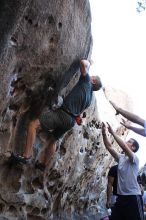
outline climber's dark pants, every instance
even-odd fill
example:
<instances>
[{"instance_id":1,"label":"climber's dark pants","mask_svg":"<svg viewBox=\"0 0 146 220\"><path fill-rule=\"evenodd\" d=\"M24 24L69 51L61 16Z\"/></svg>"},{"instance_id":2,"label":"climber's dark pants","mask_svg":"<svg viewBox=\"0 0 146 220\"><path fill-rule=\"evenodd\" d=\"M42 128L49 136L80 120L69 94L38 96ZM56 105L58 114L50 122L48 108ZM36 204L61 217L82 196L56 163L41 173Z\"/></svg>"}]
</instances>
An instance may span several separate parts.
<instances>
[{"instance_id":1,"label":"climber's dark pants","mask_svg":"<svg viewBox=\"0 0 146 220\"><path fill-rule=\"evenodd\" d=\"M143 204L142 197L141 195L125 195L123 196L119 195L115 204L113 212L112 212L110 220L144 220Z\"/></svg>"},{"instance_id":2,"label":"climber's dark pants","mask_svg":"<svg viewBox=\"0 0 146 220\"><path fill-rule=\"evenodd\" d=\"M51 131L51 135L52 133L55 138L55 139L59 139L62 135L73 127L75 123L75 119L71 116L65 112L61 109L58 109L54 111L50 110L47 108L45 108L41 114L39 118L41 127L46 130Z\"/></svg>"}]
</instances>

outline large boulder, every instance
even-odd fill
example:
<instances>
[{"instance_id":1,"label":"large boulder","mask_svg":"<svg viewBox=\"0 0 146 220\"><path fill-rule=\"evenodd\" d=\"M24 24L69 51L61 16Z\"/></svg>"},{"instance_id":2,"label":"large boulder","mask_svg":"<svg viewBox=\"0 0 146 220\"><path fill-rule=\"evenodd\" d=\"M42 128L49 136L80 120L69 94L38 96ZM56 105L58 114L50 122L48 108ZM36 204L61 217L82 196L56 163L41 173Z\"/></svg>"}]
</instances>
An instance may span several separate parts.
<instances>
[{"instance_id":1,"label":"large boulder","mask_svg":"<svg viewBox=\"0 0 146 220\"><path fill-rule=\"evenodd\" d=\"M102 115L107 116L110 120L115 130L118 129L119 136L128 134L123 128L119 127L119 118L115 118L114 112L107 99L108 93L102 91L97 93L97 104L94 96L92 104L87 110L82 126L77 125L60 139L57 144L58 147L54 159L51 170L46 170L45 173L35 169L33 160L30 164L25 166L17 165L12 165L4 153L7 149L8 143L10 136L10 125L15 109L9 109L9 101L13 99L23 104L26 99L29 101L28 94L44 86L47 80L46 91L50 99L49 103L51 107L59 95L65 96L68 91L72 88L78 79L79 71L79 59L91 57L90 56L92 46L90 5L88 0L27 0L23 1L15 0L1 0L0 7L0 70L0 110L4 113L1 115L0 126L1 130L0 137L0 219L10 220L37 220L60 219L66 220L75 219L99 219L104 212L106 176L108 171L108 167L113 163L113 159L106 151L103 145L100 125L102 120ZM41 144L38 136L34 149L34 161ZM13 97L14 89L17 84L14 82L19 82L21 85L20 93ZM123 95L123 103L128 103L128 99ZM71 79L71 84L67 85Z\"/></svg>"}]
</instances>

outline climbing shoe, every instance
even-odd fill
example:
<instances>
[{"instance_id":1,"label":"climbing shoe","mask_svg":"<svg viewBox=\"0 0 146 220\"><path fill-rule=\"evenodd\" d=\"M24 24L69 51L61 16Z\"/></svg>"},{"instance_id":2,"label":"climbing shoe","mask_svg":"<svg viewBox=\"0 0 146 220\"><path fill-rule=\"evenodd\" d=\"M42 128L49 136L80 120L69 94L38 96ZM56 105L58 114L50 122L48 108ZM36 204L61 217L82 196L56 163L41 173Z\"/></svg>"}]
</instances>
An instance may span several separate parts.
<instances>
[{"instance_id":1,"label":"climbing shoe","mask_svg":"<svg viewBox=\"0 0 146 220\"><path fill-rule=\"evenodd\" d=\"M12 162L14 164L23 164L21 165L25 164L24 165L29 163L30 159L31 158L26 158L19 155L15 155L12 153L9 159L11 163Z\"/></svg>"}]
</instances>

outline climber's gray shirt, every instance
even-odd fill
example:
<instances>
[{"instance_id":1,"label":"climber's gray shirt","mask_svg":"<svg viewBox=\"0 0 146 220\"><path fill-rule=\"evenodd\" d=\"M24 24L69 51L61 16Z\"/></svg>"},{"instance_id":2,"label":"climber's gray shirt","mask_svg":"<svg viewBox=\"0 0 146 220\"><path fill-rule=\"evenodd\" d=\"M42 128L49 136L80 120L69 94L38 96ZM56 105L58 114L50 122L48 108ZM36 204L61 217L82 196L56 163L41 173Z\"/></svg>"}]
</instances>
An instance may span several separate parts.
<instances>
[{"instance_id":1,"label":"climber's gray shirt","mask_svg":"<svg viewBox=\"0 0 146 220\"><path fill-rule=\"evenodd\" d=\"M93 89L92 88L92 84L88 73L84 76L81 75L79 80L78 82L72 90L67 96L64 100L63 105L62 107L64 108L76 116L80 115L86 108L90 106L92 98Z\"/></svg>"}]
</instances>

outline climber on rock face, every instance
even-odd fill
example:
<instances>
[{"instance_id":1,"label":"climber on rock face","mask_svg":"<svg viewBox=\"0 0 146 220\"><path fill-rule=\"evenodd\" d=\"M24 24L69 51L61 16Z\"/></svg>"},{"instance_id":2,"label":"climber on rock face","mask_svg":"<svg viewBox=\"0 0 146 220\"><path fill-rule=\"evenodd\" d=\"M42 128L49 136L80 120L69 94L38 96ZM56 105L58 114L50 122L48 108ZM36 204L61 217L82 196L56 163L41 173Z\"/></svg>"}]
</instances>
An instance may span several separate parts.
<instances>
[{"instance_id":1,"label":"climber on rock face","mask_svg":"<svg viewBox=\"0 0 146 220\"><path fill-rule=\"evenodd\" d=\"M116 114L120 114L124 117L130 121L139 125L143 127L144 128L140 128L129 125L129 122L128 122L124 120L121 123L122 125L138 134L143 136L146 137L146 120L143 119L137 115L134 114L121 108L117 106L114 102L110 101L111 105L113 106L116 111Z\"/></svg>"},{"instance_id":2,"label":"climber on rock face","mask_svg":"<svg viewBox=\"0 0 146 220\"><path fill-rule=\"evenodd\" d=\"M137 178L139 170L139 162L138 158L135 154L135 152L137 152L139 148L139 144L138 143L135 139L131 138L126 142L123 141L113 130L111 126L107 123L108 132L111 134L117 143L124 152L123 154L118 153L115 149L113 149L112 145L109 139L108 138L106 128L106 126L103 122L102 127L102 131L103 141L106 148L115 159L118 163L118 167L117 174L118 178L117 187L117 192L118 196L112 212L111 215L110 219L113 220L122 220L126 219L137 220L142 220L144 219L143 212L143 205L141 191L139 185L137 181Z\"/></svg>"},{"instance_id":3,"label":"climber on rock face","mask_svg":"<svg viewBox=\"0 0 146 220\"><path fill-rule=\"evenodd\" d=\"M90 63L88 60L80 60L80 71L81 75L78 82L71 91L65 98L61 107L55 110L51 110L47 107L43 109L38 118L31 120L28 124L27 129L27 133L26 144L22 155L12 154L13 159L17 162L23 163L27 163L28 158L32 158L33 149L33 145L35 142L36 137L37 129L40 129L47 134L45 140L45 147L40 153L38 160L36 163L36 168L44 171L45 167L50 165L55 153L56 147L56 142L58 139L76 124L74 123L81 124L80 114L91 104L92 96L93 91L98 91L102 86L101 79L97 76L91 76L90 78L88 71L89 71Z\"/></svg>"}]
</instances>

